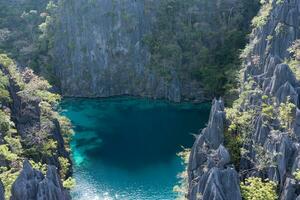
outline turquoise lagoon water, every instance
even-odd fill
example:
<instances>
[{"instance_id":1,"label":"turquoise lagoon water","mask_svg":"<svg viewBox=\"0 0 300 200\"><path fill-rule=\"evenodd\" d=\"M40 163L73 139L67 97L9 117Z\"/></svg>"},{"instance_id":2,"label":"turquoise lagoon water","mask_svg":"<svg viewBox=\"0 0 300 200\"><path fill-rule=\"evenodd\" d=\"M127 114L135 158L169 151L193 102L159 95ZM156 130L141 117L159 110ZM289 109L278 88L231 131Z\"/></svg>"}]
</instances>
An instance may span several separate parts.
<instances>
[{"instance_id":1,"label":"turquoise lagoon water","mask_svg":"<svg viewBox=\"0 0 300 200\"><path fill-rule=\"evenodd\" d=\"M197 133L198 129L203 128L208 119L210 104L204 104L195 105L186 103L182 104L174 104L161 101L124 97L119 98L97 99L65 99L61 105L63 114L70 118L74 126L75 134L71 146L73 151L74 171L74 175L77 183L76 188L72 191L72 195L75 200L170 200L176 199L176 195L172 191L178 180L176 175L184 169L179 158L175 155L182 150L182 146L187 147L191 147L194 141L193 133Z\"/></svg>"}]
</instances>

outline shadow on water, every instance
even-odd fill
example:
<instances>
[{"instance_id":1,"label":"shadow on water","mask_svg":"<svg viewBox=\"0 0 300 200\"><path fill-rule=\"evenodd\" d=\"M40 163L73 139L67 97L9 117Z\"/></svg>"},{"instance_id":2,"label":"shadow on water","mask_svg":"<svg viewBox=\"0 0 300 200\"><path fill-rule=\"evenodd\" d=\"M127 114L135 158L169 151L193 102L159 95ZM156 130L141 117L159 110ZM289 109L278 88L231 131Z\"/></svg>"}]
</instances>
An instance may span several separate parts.
<instances>
[{"instance_id":1,"label":"shadow on water","mask_svg":"<svg viewBox=\"0 0 300 200\"><path fill-rule=\"evenodd\" d=\"M75 174L77 169L89 171L88 166L97 166L98 170L104 169L116 168L133 173L147 169L156 170L155 166L163 165L167 168L172 165L176 172L168 179L176 181L176 175L183 167L177 167L177 172L173 163L177 153L182 150L182 146L187 147L191 147L194 141L193 133L197 133L200 128L203 128L208 119L210 108L210 104L203 104L195 105L186 103L184 104L173 104L162 101L154 101L145 99L127 98L112 98L110 99L65 99L61 105L64 114L70 118L75 128L75 135L72 142L73 158L75 162L80 158L85 167L75 163ZM102 174L101 182L106 181L104 179ZM98 173L93 169L94 173ZM167 186L172 188L172 185Z\"/></svg>"}]
</instances>

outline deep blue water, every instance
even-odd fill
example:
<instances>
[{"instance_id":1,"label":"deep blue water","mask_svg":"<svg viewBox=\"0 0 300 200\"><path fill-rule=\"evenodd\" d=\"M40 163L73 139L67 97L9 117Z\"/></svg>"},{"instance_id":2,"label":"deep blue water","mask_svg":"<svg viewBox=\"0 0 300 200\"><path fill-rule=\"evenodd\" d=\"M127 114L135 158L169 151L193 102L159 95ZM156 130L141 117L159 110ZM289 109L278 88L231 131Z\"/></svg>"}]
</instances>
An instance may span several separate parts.
<instances>
[{"instance_id":1,"label":"deep blue water","mask_svg":"<svg viewBox=\"0 0 300 200\"><path fill-rule=\"evenodd\" d=\"M74 126L75 134L71 145L73 153L74 169L74 175L78 184L72 193L75 200L152 200L172 200L176 198L176 194L172 192L173 187L177 182L177 176L183 169L180 159L175 155L185 147L191 147L194 141L194 137L191 133L197 133L198 129L203 128L207 122L210 108L210 104L201 104L195 105L186 103L182 104L173 104L162 101L124 97L119 98L99 99L64 99L61 105L63 114L70 118Z\"/></svg>"}]
</instances>

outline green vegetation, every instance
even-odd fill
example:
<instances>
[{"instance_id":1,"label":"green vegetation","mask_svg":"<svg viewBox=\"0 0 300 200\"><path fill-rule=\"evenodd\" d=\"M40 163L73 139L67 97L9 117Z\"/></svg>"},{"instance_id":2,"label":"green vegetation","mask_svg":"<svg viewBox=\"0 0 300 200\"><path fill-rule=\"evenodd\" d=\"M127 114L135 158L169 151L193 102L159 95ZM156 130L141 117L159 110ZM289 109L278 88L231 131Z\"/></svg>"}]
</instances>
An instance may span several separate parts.
<instances>
[{"instance_id":1,"label":"green vegetation","mask_svg":"<svg viewBox=\"0 0 300 200\"><path fill-rule=\"evenodd\" d=\"M259 28L263 26L267 23L268 19L273 8L272 4L272 0L261 0L260 2L262 5L258 16L254 17L252 21L252 26L255 28ZM277 1L279 2L281 0Z\"/></svg>"},{"instance_id":2,"label":"green vegetation","mask_svg":"<svg viewBox=\"0 0 300 200\"><path fill-rule=\"evenodd\" d=\"M43 15L42 14L45 7L46 7L47 1L41 0L26 0L22 1L0 1L0 8L1 6L0 15L0 53L7 53L11 57L15 59L19 62L26 66L37 67L38 51L38 47L36 43L40 34L38 28L38 24L42 23L43 19Z\"/></svg>"},{"instance_id":3,"label":"green vegetation","mask_svg":"<svg viewBox=\"0 0 300 200\"><path fill-rule=\"evenodd\" d=\"M4 144L0 144L0 160L6 165L0 168L0 178L4 185L6 193L6 199L10 199L10 193L11 187L21 170L24 159L27 158L35 169L37 169L46 174L48 158L55 159L60 163L62 179L66 188L70 188L75 183L72 179L67 177L67 173L69 172L71 165L67 159L60 157L58 149L57 142L50 133L52 133L55 128L61 128L61 131L64 136L67 143L72 132L70 122L66 119L58 114L54 109L60 100L60 96L49 92L51 85L45 80L36 76L31 69L24 69L21 74L17 69L15 62L6 55L4 54L0 54L0 63L4 68L0 72L0 131L4 139ZM35 129L29 132L22 139L20 136L11 118L10 104L11 98L8 88L11 84L17 85L20 90L17 94L21 97L24 102L28 101L29 102L34 101L40 102L38 105L41 111L40 123L40 130ZM53 122L57 119L61 124L57 127ZM4 71L9 74L4 75Z\"/></svg>"},{"instance_id":4,"label":"green vegetation","mask_svg":"<svg viewBox=\"0 0 300 200\"><path fill-rule=\"evenodd\" d=\"M151 62L148 66L157 73L169 80L173 77L174 71L181 80L197 80L203 83L204 89L213 96L223 95L236 85L236 81L235 72L239 69L240 63L238 58L239 50L243 48L246 42L246 35L249 31L247 25L255 14L259 4L255 1L244 0L236 2L235 6L229 5L222 1L218 4L216 0L188 0L184 1L178 0L168 0L162 1L158 12L158 22L154 25L152 33L144 38L144 43L148 46L151 53ZM215 9L210 9L213 5Z\"/></svg>"},{"instance_id":5,"label":"green vegetation","mask_svg":"<svg viewBox=\"0 0 300 200\"><path fill-rule=\"evenodd\" d=\"M275 109L274 105L270 105L266 103L262 103L262 112L261 110L262 115L264 118L264 123L267 124L273 120L274 120L275 116L276 116L275 113Z\"/></svg>"},{"instance_id":6,"label":"green vegetation","mask_svg":"<svg viewBox=\"0 0 300 200\"><path fill-rule=\"evenodd\" d=\"M75 187L76 186L76 182L74 178L69 177L69 178L64 181L63 182L63 187L70 190L71 189Z\"/></svg>"},{"instance_id":7,"label":"green vegetation","mask_svg":"<svg viewBox=\"0 0 300 200\"><path fill-rule=\"evenodd\" d=\"M2 182L4 186L5 190L5 199L8 200L10 199L11 193L11 189L12 185L15 181L20 173L20 169L14 168L9 169L9 170L6 168L2 168L0 171L0 179ZM21 164L20 162L19 164Z\"/></svg>"},{"instance_id":8,"label":"green vegetation","mask_svg":"<svg viewBox=\"0 0 300 200\"><path fill-rule=\"evenodd\" d=\"M58 159L60 164L60 174L62 179L65 179L67 174L69 170L71 165L68 159L63 157L59 157Z\"/></svg>"},{"instance_id":9,"label":"green vegetation","mask_svg":"<svg viewBox=\"0 0 300 200\"><path fill-rule=\"evenodd\" d=\"M179 174L178 173L178 178L180 178L180 180L179 185L174 186L173 191L178 194L177 198L175 199L180 200L187 200L188 188L188 179L187 168L189 160L190 152L191 154L191 149L184 149L183 151L177 154L181 159L185 168L183 172Z\"/></svg>"},{"instance_id":10,"label":"green vegetation","mask_svg":"<svg viewBox=\"0 0 300 200\"><path fill-rule=\"evenodd\" d=\"M247 178L244 183L241 183L241 188L242 196L244 200L277 200L278 197L276 192L277 186L275 182L266 180L262 180L261 178L255 177L249 177L251 178Z\"/></svg>"},{"instance_id":11,"label":"green vegetation","mask_svg":"<svg viewBox=\"0 0 300 200\"><path fill-rule=\"evenodd\" d=\"M293 173L294 178L298 181L300 181L300 170L298 169L297 168L296 172Z\"/></svg>"},{"instance_id":12,"label":"green vegetation","mask_svg":"<svg viewBox=\"0 0 300 200\"><path fill-rule=\"evenodd\" d=\"M292 123L295 117L295 115L296 105L290 102L290 98L289 97L285 103L281 103L279 107L279 119L283 128L285 128L289 130L292 128Z\"/></svg>"},{"instance_id":13,"label":"green vegetation","mask_svg":"<svg viewBox=\"0 0 300 200\"><path fill-rule=\"evenodd\" d=\"M42 162L36 162L38 163L34 162L36 161L30 160L29 161L33 168L40 171L45 175L46 175L47 169L47 165L45 164L40 163Z\"/></svg>"},{"instance_id":14,"label":"green vegetation","mask_svg":"<svg viewBox=\"0 0 300 200\"><path fill-rule=\"evenodd\" d=\"M0 145L0 154L1 160L13 161L17 159L18 157L18 156L10 151L7 145Z\"/></svg>"},{"instance_id":15,"label":"green vegetation","mask_svg":"<svg viewBox=\"0 0 300 200\"><path fill-rule=\"evenodd\" d=\"M226 114L227 118L230 122L230 124L227 130L226 129L224 135L225 139L225 142L224 140L225 147L227 147L230 153L232 161L238 169L242 153L242 147L243 143L247 142L248 139L250 134L253 129L252 121L255 114L256 113L252 110L246 111L243 112L238 109L238 107L234 107L229 109L226 109Z\"/></svg>"},{"instance_id":16,"label":"green vegetation","mask_svg":"<svg viewBox=\"0 0 300 200\"><path fill-rule=\"evenodd\" d=\"M244 153L242 147L242 145L246 143L250 143L249 139L254 129L253 123L254 117L258 114L257 108L249 108L243 111L242 106L248 107L249 101L248 96L252 94L260 95L261 91L258 89L253 89L254 84L253 80L249 80L248 82L244 83L242 90L243 90L240 94L238 99L233 102L232 108L225 108L226 117L229 122L228 126L224 133L225 139L224 143L226 148L230 151L232 161L238 169L241 157Z\"/></svg>"},{"instance_id":17,"label":"green vegetation","mask_svg":"<svg viewBox=\"0 0 300 200\"><path fill-rule=\"evenodd\" d=\"M11 101L10 97L9 92L7 89L8 85L9 84L8 79L3 73L4 72L0 72L0 100L1 104L6 104L10 102Z\"/></svg>"}]
</instances>

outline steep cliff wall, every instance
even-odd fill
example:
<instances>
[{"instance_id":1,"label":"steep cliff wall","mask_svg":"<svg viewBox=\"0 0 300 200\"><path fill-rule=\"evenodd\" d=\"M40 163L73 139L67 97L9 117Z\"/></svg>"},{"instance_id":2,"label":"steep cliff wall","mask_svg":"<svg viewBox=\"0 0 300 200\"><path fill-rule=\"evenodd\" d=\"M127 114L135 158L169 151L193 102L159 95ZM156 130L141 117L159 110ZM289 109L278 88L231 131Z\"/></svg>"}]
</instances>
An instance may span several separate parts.
<instances>
[{"instance_id":1,"label":"steep cliff wall","mask_svg":"<svg viewBox=\"0 0 300 200\"><path fill-rule=\"evenodd\" d=\"M212 94L217 94L218 89L223 90L229 84L234 84L230 80L228 71L236 69L237 60L234 55L243 47L250 19L256 12L256 2L227 0L219 1L215 0L179 1L142 0L134 1L113 1L109 0L77 1L73 0L69 1L59 0L53 16L54 26L49 29L50 35L49 49L55 71L61 83L62 94L66 96L103 97L128 94L128 95L147 96L155 98L165 98L173 101L190 100L204 100Z\"/></svg>"},{"instance_id":2,"label":"steep cliff wall","mask_svg":"<svg viewBox=\"0 0 300 200\"><path fill-rule=\"evenodd\" d=\"M254 195L259 193L259 199L276 199L276 195L282 200L292 200L299 199L299 178L297 174L300 166L299 159L300 152L299 145L299 89L300 85L299 78L300 63L299 54L300 0L289 0L275 1L264 1L259 15L253 19L254 29L252 33L250 42L243 54L243 66L239 99L234 104L232 108L224 109L215 101L208 127L202 132L195 143L191 154L188 172L189 176L189 199L217 199L224 200L241 199L242 195L244 199L251 199ZM271 181L277 186L273 188L272 195L263 190L260 194L258 190L245 190L245 186L251 185L249 177L258 177L266 182ZM243 184L242 193L239 192L238 177ZM221 151L223 143L231 156L231 163L226 150ZM213 156L216 150L218 156Z\"/></svg>"},{"instance_id":3,"label":"steep cliff wall","mask_svg":"<svg viewBox=\"0 0 300 200\"><path fill-rule=\"evenodd\" d=\"M251 1L241 0L188 0L184 1L176 0L148 0L126 1L116 0L112 1L104 0L74 1L60 0L14 0L16 1L0 2L1 9L0 14L0 51L9 55L15 59L21 67L29 66L52 83L61 87L62 94L66 96L103 97L128 94L128 95L147 96L155 98L165 98L173 101L190 100L202 101L215 95L222 95L236 83L231 75L240 65L236 55L245 44L250 20L256 13L258 6L258 0Z\"/></svg>"},{"instance_id":4,"label":"steep cliff wall","mask_svg":"<svg viewBox=\"0 0 300 200\"><path fill-rule=\"evenodd\" d=\"M145 68L150 56L142 43L143 36L150 31L156 4L151 1L113 1L109 0L97 1L77 1L63 1L58 11L59 15L59 25L54 37L54 50L57 72L61 82L62 93L67 96L78 96L103 97L126 94L137 95L144 95L156 97L166 97L176 100L180 99L180 93L177 80L172 81L176 84L172 87L168 87L165 81L161 78L156 76Z\"/></svg>"}]
</instances>

